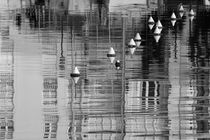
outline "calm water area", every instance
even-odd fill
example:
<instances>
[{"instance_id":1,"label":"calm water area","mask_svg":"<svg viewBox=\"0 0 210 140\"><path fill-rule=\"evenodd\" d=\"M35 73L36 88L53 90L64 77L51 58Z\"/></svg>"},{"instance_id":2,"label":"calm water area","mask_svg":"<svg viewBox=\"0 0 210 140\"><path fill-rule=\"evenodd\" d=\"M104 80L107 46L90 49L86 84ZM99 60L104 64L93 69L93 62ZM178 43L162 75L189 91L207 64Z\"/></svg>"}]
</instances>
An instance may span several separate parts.
<instances>
[{"instance_id":1,"label":"calm water area","mask_svg":"<svg viewBox=\"0 0 210 140\"><path fill-rule=\"evenodd\" d=\"M42 3L37 0L0 0L0 139L15 140L131 140L210 140L210 99L209 95L210 91L210 7L210 3L193 0L112 0L102 1L80 0L60 0ZM159 35L153 35L156 29L155 25L150 31L148 19L151 15L156 23L159 19L164 27ZM129 47L130 40L135 37L136 33L141 34L141 45ZM70 75L76 66L81 75L76 83ZM112 64L107 55L111 46L114 50L116 55ZM179 3L183 4L184 12L178 12ZM120 66L118 70L115 65L116 60L120 60ZM176 14L176 20L171 20L172 12ZM189 15L190 8L194 10L195 15Z\"/></svg>"}]
</instances>

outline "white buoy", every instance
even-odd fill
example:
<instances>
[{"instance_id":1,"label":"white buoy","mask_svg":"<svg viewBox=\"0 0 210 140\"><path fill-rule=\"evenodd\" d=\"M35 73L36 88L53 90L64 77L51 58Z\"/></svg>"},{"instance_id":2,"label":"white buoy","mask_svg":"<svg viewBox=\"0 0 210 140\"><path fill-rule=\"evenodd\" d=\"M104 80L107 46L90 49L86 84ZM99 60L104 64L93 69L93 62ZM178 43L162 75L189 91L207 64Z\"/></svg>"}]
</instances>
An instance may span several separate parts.
<instances>
[{"instance_id":1,"label":"white buoy","mask_svg":"<svg viewBox=\"0 0 210 140\"><path fill-rule=\"evenodd\" d=\"M173 12L171 16L171 20L176 20L176 16L174 12Z\"/></svg>"},{"instance_id":2,"label":"white buoy","mask_svg":"<svg viewBox=\"0 0 210 140\"><path fill-rule=\"evenodd\" d=\"M155 23L153 18L151 17L153 16L150 16L148 22L149 29L152 30L152 28L153 28Z\"/></svg>"},{"instance_id":3,"label":"white buoy","mask_svg":"<svg viewBox=\"0 0 210 140\"><path fill-rule=\"evenodd\" d=\"M189 13L189 16L195 16L195 14L192 8Z\"/></svg>"},{"instance_id":4,"label":"white buoy","mask_svg":"<svg viewBox=\"0 0 210 140\"><path fill-rule=\"evenodd\" d=\"M151 17L153 16L150 16L148 22L148 24L154 24L155 23L153 18Z\"/></svg>"},{"instance_id":5,"label":"white buoy","mask_svg":"<svg viewBox=\"0 0 210 140\"><path fill-rule=\"evenodd\" d=\"M154 26L154 24L150 24L148 25L150 30L152 30Z\"/></svg>"},{"instance_id":6,"label":"white buoy","mask_svg":"<svg viewBox=\"0 0 210 140\"><path fill-rule=\"evenodd\" d=\"M80 76L80 73L77 67L75 67L73 71L70 75L74 81L75 83L76 85L78 81Z\"/></svg>"},{"instance_id":7,"label":"white buoy","mask_svg":"<svg viewBox=\"0 0 210 140\"><path fill-rule=\"evenodd\" d=\"M176 16L174 12L173 12L171 16L171 21L173 28L175 26L176 20Z\"/></svg>"},{"instance_id":8,"label":"white buoy","mask_svg":"<svg viewBox=\"0 0 210 140\"><path fill-rule=\"evenodd\" d=\"M109 50L109 51L107 55L107 56L110 60L111 63L113 63L116 56L115 51L111 46Z\"/></svg>"},{"instance_id":9,"label":"white buoy","mask_svg":"<svg viewBox=\"0 0 210 140\"><path fill-rule=\"evenodd\" d=\"M193 22L194 17L195 16L191 16L189 17L191 22L192 20Z\"/></svg>"},{"instance_id":10,"label":"white buoy","mask_svg":"<svg viewBox=\"0 0 210 140\"><path fill-rule=\"evenodd\" d=\"M131 55L133 55L136 49L135 47L131 47L130 50Z\"/></svg>"},{"instance_id":11,"label":"white buoy","mask_svg":"<svg viewBox=\"0 0 210 140\"><path fill-rule=\"evenodd\" d=\"M128 47L131 48L136 47L136 45L134 39L131 39L129 43L128 42Z\"/></svg>"},{"instance_id":12,"label":"white buoy","mask_svg":"<svg viewBox=\"0 0 210 140\"><path fill-rule=\"evenodd\" d=\"M154 35L160 35L161 33L161 31L157 26L154 31Z\"/></svg>"},{"instance_id":13,"label":"white buoy","mask_svg":"<svg viewBox=\"0 0 210 140\"><path fill-rule=\"evenodd\" d=\"M154 35L155 42L158 43L161 36L160 37L160 33L159 35Z\"/></svg>"},{"instance_id":14,"label":"white buoy","mask_svg":"<svg viewBox=\"0 0 210 140\"><path fill-rule=\"evenodd\" d=\"M156 26L154 33L154 38L156 42L157 43L158 43L161 35L161 30L157 27Z\"/></svg>"},{"instance_id":15,"label":"white buoy","mask_svg":"<svg viewBox=\"0 0 210 140\"><path fill-rule=\"evenodd\" d=\"M179 16L182 18L184 14L184 12L179 12Z\"/></svg>"},{"instance_id":16,"label":"white buoy","mask_svg":"<svg viewBox=\"0 0 210 140\"><path fill-rule=\"evenodd\" d=\"M176 20L171 20L171 23L174 28L176 21Z\"/></svg>"},{"instance_id":17,"label":"white buoy","mask_svg":"<svg viewBox=\"0 0 210 140\"><path fill-rule=\"evenodd\" d=\"M182 4L179 8L179 12L184 12L184 9Z\"/></svg>"},{"instance_id":18,"label":"white buoy","mask_svg":"<svg viewBox=\"0 0 210 140\"><path fill-rule=\"evenodd\" d=\"M139 33L137 33L134 39L136 46L137 47L139 47L141 43L141 37Z\"/></svg>"},{"instance_id":19,"label":"white buoy","mask_svg":"<svg viewBox=\"0 0 210 140\"><path fill-rule=\"evenodd\" d=\"M156 28L157 26L160 30L161 33L163 27L159 19L156 24Z\"/></svg>"}]
</instances>

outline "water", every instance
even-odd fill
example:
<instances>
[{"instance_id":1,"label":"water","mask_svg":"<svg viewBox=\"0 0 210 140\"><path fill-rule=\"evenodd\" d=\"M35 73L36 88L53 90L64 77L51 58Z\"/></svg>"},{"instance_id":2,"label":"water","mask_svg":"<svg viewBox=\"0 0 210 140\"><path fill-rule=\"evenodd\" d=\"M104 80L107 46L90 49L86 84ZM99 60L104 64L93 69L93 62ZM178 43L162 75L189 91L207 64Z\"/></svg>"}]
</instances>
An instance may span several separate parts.
<instances>
[{"instance_id":1,"label":"water","mask_svg":"<svg viewBox=\"0 0 210 140\"><path fill-rule=\"evenodd\" d=\"M113 140L158 139L162 140L169 139L209 139L209 98L209 42L210 38L209 7L195 2L182 1L185 9L184 17L180 17L176 9L180 1L152 3L146 5L146 1L141 1L137 5L136 1L111 1L107 3L97 4L93 2L69 1L74 6L68 7L69 11L63 10L55 5L50 5L54 10L47 7L34 6L30 8L27 1L23 1L21 6L19 2L2 0L0 8L0 94L0 139L25 140L49 139L66 140ZM153 35L154 28L150 31L148 25L148 19L151 14L155 21L161 20L163 28L159 42L155 42ZM141 44L132 55L127 45L131 38L134 38L138 31L142 38ZM76 85L70 75L76 65L81 75ZM107 55L110 47L113 47L116 53L116 57L112 65ZM178 18L173 28L170 19L173 8ZM118 58L121 63L121 68L117 70L114 64ZM193 18L188 15L191 6L196 14ZM64 8L69 5L63 4Z\"/></svg>"}]
</instances>

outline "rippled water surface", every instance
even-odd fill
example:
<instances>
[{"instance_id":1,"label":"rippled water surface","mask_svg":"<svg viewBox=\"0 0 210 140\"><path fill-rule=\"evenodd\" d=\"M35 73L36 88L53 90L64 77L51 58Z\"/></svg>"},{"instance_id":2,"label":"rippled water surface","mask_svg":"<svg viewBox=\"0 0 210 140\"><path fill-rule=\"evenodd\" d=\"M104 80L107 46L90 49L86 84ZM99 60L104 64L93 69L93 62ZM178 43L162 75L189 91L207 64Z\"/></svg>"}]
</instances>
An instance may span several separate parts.
<instances>
[{"instance_id":1,"label":"rippled water surface","mask_svg":"<svg viewBox=\"0 0 210 140\"><path fill-rule=\"evenodd\" d=\"M28 0L13 1L1 0L0 4L0 139L23 140L39 140L43 139L62 140L145 140L192 139L201 140L210 138L209 91L210 79L209 75L210 69L209 47L210 37L210 7L203 5L208 3L180 0L169 1L129 0L89 1L78 0L77 2L70 0L58 3L40 3L31 1L31 7ZM155 27L150 31L148 24L149 15L156 21L160 20L163 26L160 38L157 42L154 35ZM135 37L136 33L140 33L142 39L140 46L129 47L130 39ZM76 83L71 76L75 67L79 68L80 76ZM116 55L112 63L107 55L111 46L115 51ZM173 27L170 16L174 10L177 17ZM184 13L180 13L177 7L183 2ZM120 60L120 69L115 68L116 60ZM195 11L195 16L190 16L189 12L191 8Z\"/></svg>"}]
</instances>

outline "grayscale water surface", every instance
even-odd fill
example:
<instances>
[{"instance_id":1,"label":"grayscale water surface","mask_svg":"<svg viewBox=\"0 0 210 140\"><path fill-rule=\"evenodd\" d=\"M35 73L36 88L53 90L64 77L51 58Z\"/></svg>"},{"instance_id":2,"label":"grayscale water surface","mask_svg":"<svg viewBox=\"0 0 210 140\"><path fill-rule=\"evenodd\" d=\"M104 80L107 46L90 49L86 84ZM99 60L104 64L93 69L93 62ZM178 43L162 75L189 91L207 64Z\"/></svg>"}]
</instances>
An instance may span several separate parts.
<instances>
[{"instance_id":1,"label":"grayscale water surface","mask_svg":"<svg viewBox=\"0 0 210 140\"><path fill-rule=\"evenodd\" d=\"M115 140L159 140L178 139L183 140L190 139L197 140L210 139L209 89L210 57L210 7L205 5L208 1L201 2L197 1L179 0L167 1L157 0L109 0L100 2L88 0L67 0L62 3L60 0L42 3L32 0L30 5L30 0L0 0L0 139L23 140ZM149 15L153 17L156 22L159 18L163 25L160 40L156 43L153 34L155 27L151 31L148 26ZM131 54L128 44L131 38L135 37L136 33L140 33L142 38L141 45L135 48L135 53ZM70 75L76 65L81 75L76 85ZM107 56L110 47L114 48L117 56L112 64ZM182 2L185 10L184 16L180 17L177 7ZM170 18L173 10L176 14L177 18L174 28L171 23ZM119 70L115 68L116 59L120 60L121 66ZM191 8L195 11L195 17L188 16Z\"/></svg>"}]
</instances>

